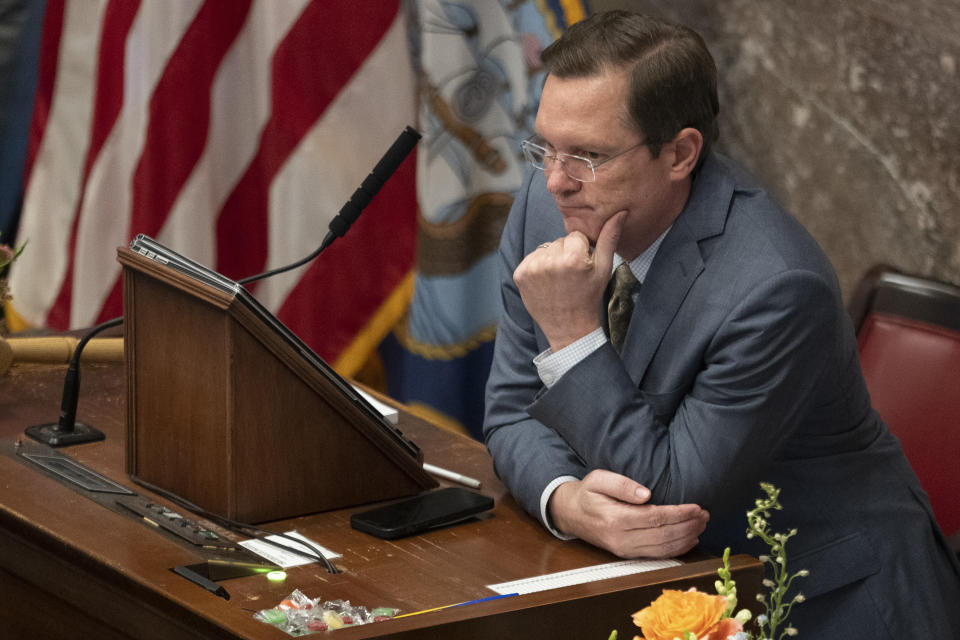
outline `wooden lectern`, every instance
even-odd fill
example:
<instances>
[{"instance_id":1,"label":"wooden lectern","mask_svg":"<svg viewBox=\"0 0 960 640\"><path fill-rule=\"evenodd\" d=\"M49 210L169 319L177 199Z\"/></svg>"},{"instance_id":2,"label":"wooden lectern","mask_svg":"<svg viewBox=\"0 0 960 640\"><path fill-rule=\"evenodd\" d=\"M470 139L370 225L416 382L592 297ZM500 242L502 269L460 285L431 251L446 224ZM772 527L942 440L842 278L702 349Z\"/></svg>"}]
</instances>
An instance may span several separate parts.
<instances>
[{"instance_id":1,"label":"wooden lectern","mask_svg":"<svg viewBox=\"0 0 960 640\"><path fill-rule=\"evenodd\" d=\"M422 468L422 454L330 368L237 284L209 271L238 290L232 293L123 246L117 251L124 275L125 354L127 377L127 472L134 478L172 492L213 513L252 524L415 494L438 484Z\"/></svg>"}]
</instances>

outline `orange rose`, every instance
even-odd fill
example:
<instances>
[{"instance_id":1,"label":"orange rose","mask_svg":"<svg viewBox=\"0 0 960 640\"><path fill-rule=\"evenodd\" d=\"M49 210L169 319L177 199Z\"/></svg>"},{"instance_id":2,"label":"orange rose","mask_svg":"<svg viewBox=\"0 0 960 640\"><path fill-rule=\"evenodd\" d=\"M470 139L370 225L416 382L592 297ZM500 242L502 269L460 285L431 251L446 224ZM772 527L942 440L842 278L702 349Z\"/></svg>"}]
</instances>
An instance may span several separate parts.
<instances>
[{"instance_id":1,"label":"orange rose","mask_svg":"<svg viewBox=\"0 0 960 640\"><path fill-rule=\"evenodd\" d=\"M714 639L713 631L724 631L718 627L727 603L724 596L706 594L695 590L683 591L665 589L660 596L647 607L633 614L634 623L641 629L645 640L672 640L683 637L684 631L690 631L699 639ZM718 634L717 638L727 638Z\"/></svg>"}]
</instances>

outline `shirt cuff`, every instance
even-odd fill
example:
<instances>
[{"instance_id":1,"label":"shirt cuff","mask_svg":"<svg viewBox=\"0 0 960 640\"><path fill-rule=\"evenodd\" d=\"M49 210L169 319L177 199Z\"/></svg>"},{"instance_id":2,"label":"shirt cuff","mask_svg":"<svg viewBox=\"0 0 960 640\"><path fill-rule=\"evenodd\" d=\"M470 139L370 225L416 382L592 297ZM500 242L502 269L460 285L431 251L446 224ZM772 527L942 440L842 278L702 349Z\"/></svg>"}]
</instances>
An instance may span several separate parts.
<instances>
[{"instance_id":1,"label":"shirt cuff","mask_svg":"<svg viewBox=\"0 0 960 640\"><path fill-rule=\"evenodd\" d=\"M597 328L592 332L556 352L547 349L534 358L533 362L537 369L540 379L547 388L551 387L560 377L593 352L607 342L607 338L602 328Z\"/></svg>"},{"instance_id":2,"label":"shirt cuff","mask_svg":"<svg viewBox=\"0 0 960 640\"><path fill-rule=\"evenodd\" d=\"M550 533L561 540L571 540L576 539L576 536L563 533L557 530L554 526L547 508L550 498L557 487L567 482L580 480L574 476L560 476L549 483L542 493L540 503L540 510L541 520Z\"/></svg>"}]
</instances>

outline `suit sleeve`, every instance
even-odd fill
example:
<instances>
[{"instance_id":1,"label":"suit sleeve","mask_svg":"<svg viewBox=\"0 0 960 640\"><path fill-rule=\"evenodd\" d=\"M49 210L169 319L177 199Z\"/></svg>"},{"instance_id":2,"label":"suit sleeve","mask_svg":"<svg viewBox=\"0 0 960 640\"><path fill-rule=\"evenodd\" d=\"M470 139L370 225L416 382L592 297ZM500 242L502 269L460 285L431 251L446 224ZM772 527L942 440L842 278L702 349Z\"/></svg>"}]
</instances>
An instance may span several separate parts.
<instances>
[{"instance_id":1,"label":"suit sleeve","mask_svg":"<svg viewBox=\"0 0 960 640\"><path fill-rule=\"evenodd\" d=\"M709 509L731 490L750 485L800 423L810 396L824 368L823 354L833 354L839 320L835 298L829 286L816 274L805 271L783 271L754 287L726 316L704 351L702 365L668 424L657 419L650 403L628 374L618 356L608 344L574 367L529 407L530 415L555 430L589 466L608 469L631 477L651 489L653 502L662 504L694 502Z\"/></svg>"},{"instance_id":2,"label":"suit sleeve","mask_svg":"<svg viewBox=\"0 0 960 640\"><path fill-rule=\"evenodd\" d=\"M584 477L586 471L583 461L555 431L530 416L526 409L543 387L532 359L540 352L534 323L525 308L513 280L513 271L523 258L527 202L532 174L528 174L517 196L502 237L499 251L501 292L503 309L498 326L491 372L487 383L484 428L485 442L493 458L496 473L529 513L540 519L540 497L546 486L558 476Z\"/></svg>"}]
</instances>

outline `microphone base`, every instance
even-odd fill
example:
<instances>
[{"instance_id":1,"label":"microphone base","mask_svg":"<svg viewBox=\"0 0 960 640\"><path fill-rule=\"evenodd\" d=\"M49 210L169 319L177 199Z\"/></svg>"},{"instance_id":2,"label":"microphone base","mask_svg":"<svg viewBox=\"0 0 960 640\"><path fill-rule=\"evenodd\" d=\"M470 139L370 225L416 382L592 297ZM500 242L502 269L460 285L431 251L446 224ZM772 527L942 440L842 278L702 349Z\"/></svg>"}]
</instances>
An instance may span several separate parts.
<instances>
[{"instance_id":1,"label":"microphone base","mask_svg":"<svg viewBox=\"0 0 960 640\"><path fill-rule=\"evenodd\" d=\"M82 422L75 422L73 431L62 431L57 423L53 423L31 426L24 430L27 436L53 447L69 446L83 443L100 441L105 439L103 432Z\"/></svg>"}]
</instances>

